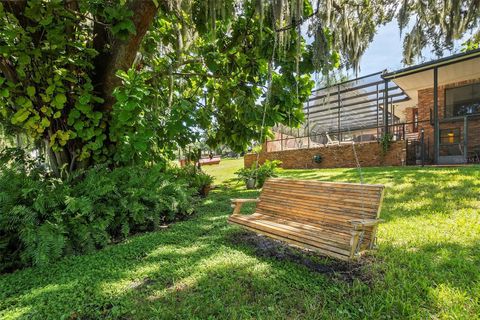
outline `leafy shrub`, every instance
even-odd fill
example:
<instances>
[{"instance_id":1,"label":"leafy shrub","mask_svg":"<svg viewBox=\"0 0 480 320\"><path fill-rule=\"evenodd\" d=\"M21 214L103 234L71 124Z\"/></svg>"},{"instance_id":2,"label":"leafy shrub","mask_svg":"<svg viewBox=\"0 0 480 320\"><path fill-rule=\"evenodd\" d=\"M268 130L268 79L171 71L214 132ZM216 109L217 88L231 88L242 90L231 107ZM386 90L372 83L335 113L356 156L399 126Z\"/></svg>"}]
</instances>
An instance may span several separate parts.
<instances>
[{"instance_id":1,"label":"leafy shrub","mask_svg":"<svg viewBox=\"0 0 480 320\"><path fill-rule=\"evenodd\" d=\"M132 233L153 230L163 223L171 221L193 213L192 198L196 191L188 186L187 173L180 177L174 172L161 167L146 167L136 166L117 168L112 170L104 166L97 167L68 176L65 180L50 177L40 164L30 159L20 151L9 150L0 157L2 167L0 174L0 272L13 270L23 266L47 264L65 255L82 253L103 247L112 242L120 240Z\"/></svg>"},{"instance_id":2,"label":"leafy shrub","mask_svg":"<svg viewBox=\"0 0 480 320\"><path fill-rule=\"evenodd\" d=\"M240 169L235 172L235 175L237 175L237 180L245 182L250 179L255 178L256 171L255 166L255 164L253 164L251 168L247 168L245 167Z\"/></svg>"},{"instance_id":3,"label":"leafy shrub","mask_svg":"<svg viewBox=\"0 0 480 320\"><path fill-rule=\"evenodd\" d=\"M236 171L237 179L245 182L249 179L256 179L256 187L259 188L263 187L265 180L270 177L276 177L278 172L278 168L282 161L276 160L271 161L267 159L264 164L257 167L255 163L252 164L251 168L242 168Z\"/></svg>"}]
</instances>

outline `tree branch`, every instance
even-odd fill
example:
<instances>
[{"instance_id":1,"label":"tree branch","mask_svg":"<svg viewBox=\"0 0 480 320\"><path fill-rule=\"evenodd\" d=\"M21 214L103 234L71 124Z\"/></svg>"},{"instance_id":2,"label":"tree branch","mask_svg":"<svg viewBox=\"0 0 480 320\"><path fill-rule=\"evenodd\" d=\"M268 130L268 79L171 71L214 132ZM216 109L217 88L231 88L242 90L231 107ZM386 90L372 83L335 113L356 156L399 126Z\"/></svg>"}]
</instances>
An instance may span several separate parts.
<instances>
[{"instance_id":1,"label":"tree branch","mask_svg":"<svg viewBox=\"0 0 480 320\"><path fill-rule=\"evenodd\" d=\"M287 31L291 29L295 28L302 24L309 19L316 15L317 15L318 11L315 11L315 12L308 16L298 20L295 20L290 24L284 27L280 28L275 28L275 32L282 32Z\"/></svg>"},{"instance_id":2,"label":"tree branch","mask_svg":"<svg viewBox=\"0 0 480 320\"><path fill-rule=\"evenodd\" d=\"M27 4L27 0L2 0L2 3L4 8L6 12L9 12L13 14L17 19L20 23L22 27L26 27L27 25L27 20L24 16L23 14Z\"/></svg>"},{"instance_id":3,"label":"tree branch","mask_svg":"<svg viewBox=\"0 0 480 320\"><path fill-rule=\"evenodd\" d=\"M10 61L6 60L5 58L0 56L0 70L4 75L6 79L14 83L17 83L18 81L17 73L16 72L14 68L11 64Z\"/></svg>"}]
</instances>

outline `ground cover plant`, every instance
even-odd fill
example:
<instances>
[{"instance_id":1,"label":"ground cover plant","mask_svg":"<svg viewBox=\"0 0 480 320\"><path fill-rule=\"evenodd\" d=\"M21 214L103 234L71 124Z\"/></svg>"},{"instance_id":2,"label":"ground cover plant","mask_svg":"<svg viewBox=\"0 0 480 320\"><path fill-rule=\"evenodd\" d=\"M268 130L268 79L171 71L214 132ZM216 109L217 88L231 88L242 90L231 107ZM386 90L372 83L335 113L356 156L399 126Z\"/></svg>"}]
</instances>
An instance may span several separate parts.
<instances>
[{"instance_id":1,"label":"ground cover plant","mask_svg":"<svg viewBox=\"0 0 480 320\"><path fill-rule=\"evenodd\" d=\"M86 255L67 257L48 267L35 267L0 276L0 319L27 318L31 319L86 318L182 319L189 318L206 319L283 319L287 318L330 319L360 318L371 319L407 318L474 319L480 314L480 198L480 170L479 166L450 168L363 168L365 182L386 184L386 191L382 214L385 221L379 228L378 252L361 264L349 268L331 260L264 242L227 223L226 218L231 212L229 198L258 196L258 191L246 190L243 184L233 181L234 173L243 162L239 160L222 160L222 165L203 168L210 174L217 174L224 182L196 207L196 213L191 219L173 224L163 230L131 237L123 242ZM325 170L282 170L280 176L296 178L359 182L357 169L329 169ZM247 204L243 212L251 212L252 206Z\"/></svg>"}]
</instances>

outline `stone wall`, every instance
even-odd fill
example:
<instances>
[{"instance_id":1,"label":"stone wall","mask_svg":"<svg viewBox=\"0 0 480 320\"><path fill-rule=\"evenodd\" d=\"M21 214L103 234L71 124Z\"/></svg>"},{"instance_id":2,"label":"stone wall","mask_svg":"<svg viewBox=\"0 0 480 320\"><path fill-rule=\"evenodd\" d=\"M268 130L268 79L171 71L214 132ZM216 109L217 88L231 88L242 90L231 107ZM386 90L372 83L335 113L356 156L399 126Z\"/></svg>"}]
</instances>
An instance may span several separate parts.
<instances>
[{"instance_id":1,"label":"stone wall","mask_svg":"<svg viewBox=\"0 0 480 320\"><path fill-rule=\"evenodd\" d=\"M282 161L282 167L286 169L334 168L340 167L345 168L356 167L355 155L351 144L329 146L306 149L290 150L271 152L261 152L259 158L260 165L267 160L278 160ZM381 144L374 142L355 144L355 148L361 167L384 166L399 166L404 165L406 156L405 145L405 141L398 141L392 143L387 153L382 156ZM256 154L246 154L244 158L244 167L251 167L256 159ZM320 155L324 161L318 164L313 161L314 155Z\"/></svg>"}]
</instances>

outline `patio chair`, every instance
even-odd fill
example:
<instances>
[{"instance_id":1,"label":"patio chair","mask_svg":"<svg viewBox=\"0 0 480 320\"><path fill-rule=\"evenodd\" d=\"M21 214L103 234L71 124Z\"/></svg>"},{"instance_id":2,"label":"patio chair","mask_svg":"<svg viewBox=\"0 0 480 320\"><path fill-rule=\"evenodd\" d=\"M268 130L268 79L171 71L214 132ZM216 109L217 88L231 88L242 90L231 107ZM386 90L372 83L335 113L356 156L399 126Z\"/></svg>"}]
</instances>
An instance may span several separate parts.
<instances>
[{"instance_id":1,"label":"patio chair","mask_svg":"<svg viewBox=\"0 0 480 320\"><path fill-rule=\"evenodd\" d=\"M328 142L327 141L326 146L333 145L351 144L354 143L353 139L350 138L350 139L344 141L332 140L327 131L325 134L327 138Z\"/></svg>"},{"instance_id":2,"label":"patio chair","mask_svg":"<svg viewBox=\"0 0 480 320\"><path fill-rule=\"evenodd\" d=\"M332 140L328 133L329 132L325 132L325 135L328 141L327 140L326 146L333 145L338 145L341 143L337 140Z\"/></svg>"}]
</instances>

